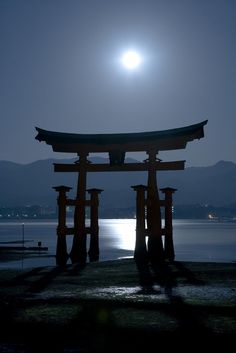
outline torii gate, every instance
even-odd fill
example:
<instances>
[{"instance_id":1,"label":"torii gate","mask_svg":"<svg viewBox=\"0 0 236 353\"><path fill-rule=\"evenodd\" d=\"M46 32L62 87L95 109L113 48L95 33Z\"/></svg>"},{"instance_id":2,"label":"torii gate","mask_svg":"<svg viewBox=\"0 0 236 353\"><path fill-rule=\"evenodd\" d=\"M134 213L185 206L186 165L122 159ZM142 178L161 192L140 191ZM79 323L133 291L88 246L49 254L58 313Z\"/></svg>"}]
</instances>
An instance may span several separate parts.
<instances>
[{"instance_id":1,"label":"torii gate","mask_svg":"<svg viewBox=\"0 0 236 353\"><path fill-rule=\"evenodd\" d=\"M157 184L156 172L166 170L183 170L185 166L185 161L162 162L157 156L159 151L184 149L189 141L204 137L204 127L207 123L207 119L200 123L180 128L159 131L136 133L104 134L86 134L64 133L44 130L36 127L38 132L36 139L52 146L53 151L58 152L76 153L80 159L73 164L54 164L54 172L78 172L77 196L75 200L67 199L66 192L71 189L63 186L54 188L59 192L60 205L75 205L74 222L74 228L67 228L65 221L65 207L61 209L59 216L57 254L57 264L66 264L67 256L65 234L74 234L70 257L73 263L86 262L87 253L86 246L86 233L93 233L93 246L89 249L97 258L98 235L97 212L99 188L90 190L91 200L86 201L86 178L88 172L148 171L147 186L133 186L137 193L137 222L135 255L137 259L154 262L164 261L165 255L162 242L162 235L170 236L165 251L169 252L166 257L173 260L174 256L172 236L172 218L170 212L172 201L172 194L176 189L167 188L162 190L166 196L164 204L166 221L165 230L162 229L161 220L161 207L164 201L160 200ZM125 153L143 151L147 153L148 158L142 162L134 163L125 163ZM89 153L105 153L109 153L109 163L103 164L92 164L88 159ZM90 206L93 213L91 227L93 231L87 229L85 223L85 206ZM148 247L146 250L145 236L148 235Z\"/></svg>"}]
</instances>

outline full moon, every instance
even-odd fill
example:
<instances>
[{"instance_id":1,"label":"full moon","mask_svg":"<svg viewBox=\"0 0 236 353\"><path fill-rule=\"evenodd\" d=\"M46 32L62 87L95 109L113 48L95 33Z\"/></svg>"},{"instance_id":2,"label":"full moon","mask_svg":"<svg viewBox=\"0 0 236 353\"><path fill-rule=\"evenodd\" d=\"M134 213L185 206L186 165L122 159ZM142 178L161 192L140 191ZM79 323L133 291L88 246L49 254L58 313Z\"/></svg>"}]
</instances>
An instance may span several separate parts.
<instances>
[{"instance_id":1,"label":"full moon","mask_svg":"<svg viewBox=\"0 0 236 353\"><path fill-rule=\"evenodd\" d=\"M128 70L133 70L139 67L141 63L141 57L138 52L134 51L128 51L124 53L121 58L122 65Z\"/></svg>"}]
</instances>

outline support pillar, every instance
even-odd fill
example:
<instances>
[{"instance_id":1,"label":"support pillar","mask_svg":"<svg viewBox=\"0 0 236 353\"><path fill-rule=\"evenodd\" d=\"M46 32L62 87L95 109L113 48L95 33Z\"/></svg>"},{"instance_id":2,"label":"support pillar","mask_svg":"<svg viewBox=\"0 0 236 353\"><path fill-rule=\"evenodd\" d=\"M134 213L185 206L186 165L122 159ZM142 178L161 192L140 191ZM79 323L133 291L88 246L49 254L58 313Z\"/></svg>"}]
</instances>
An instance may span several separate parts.
<instances>
[{"instance_id":1,"label":"support pillar","mask_svg":"<svg viewBox=\"0 0 236 353\"><path fill-rule=\"evenodd\" d=\"M162 239L161 211L159 195L157 186L156 171L156 151L151 150L147 152L148 154L148 179L147 202L147 226L149 234L148 241L148 252L150 261L153 265L164 261L164 253Z\"/></svg>"},{"instance_id":2,"label":"support pillar","mask_svg":"<svg viewBox=\"0 0 236 353\"><path fill-rule=\"evenodd\" d=\"M146 232L145 221L146 207L145 192L147 191L147 187L143 185L136 185L131 187L136 191L136 238L134 254L134 260L139 264L147 264L148 262L148 254L146 244Z\"/></svg>"},{"instance_id":3,"label":"support pillar","mask_svg":"<svg viewBox=\"0 0 236 353\"><path fill-rule=\"evenodd\" d=\"M173 240L173 234L172 215L173 193L178 190L176 189L168 187L166 188L159 189L165 194L165 228L164 249L164 254L166 259L170 261L174 261L175 256Z\"/></svg>"},{"instance_id":4,"label":"support pillar","mask_svg":"<svg viewBox=\"0 0 236 353\"><path fill-rule=\"evenodd\" d=\"M80 157L78 162L80 165L80 171L78 176L78 180L76 200L79 201L75 208L74 217L74 225L75 231L73 239L72 250L71 248L70 256L72 263L79 263L83 264L86 263L87 254L86 245L86 224L85 226L86 210L86 168L87 164L89 163L87 159L87 153L83 153L79 154L79 158Z\"/></svg>"},{"instance_id":5,"label":"support pillar","mask_svg":"<svg viewBox=\"0 0 236 353\"><path fill-rule=\"evenodd\" d=\"M99 234L98 213L99 199L98 195L104 190L100 189L93 188L87 190L90 195L90 245L88 253L90 261L98 261L99 259Z\"/></svg>"},{"instance_id":6,"label":"support pillar","mask_svg":"<svg viewBox=\"0 0 236 353\"><path fill-rule=\"evenodd\" d=\"M72 188L65 186L58 186L52 188L59 193L57 200L58 208L58 217L57 238L56 257L56 261L57 265L62 266L66 265L68 258L66 239L66 206L67 198L66 193L70 191Z\"/></svg>"}]
</instances>

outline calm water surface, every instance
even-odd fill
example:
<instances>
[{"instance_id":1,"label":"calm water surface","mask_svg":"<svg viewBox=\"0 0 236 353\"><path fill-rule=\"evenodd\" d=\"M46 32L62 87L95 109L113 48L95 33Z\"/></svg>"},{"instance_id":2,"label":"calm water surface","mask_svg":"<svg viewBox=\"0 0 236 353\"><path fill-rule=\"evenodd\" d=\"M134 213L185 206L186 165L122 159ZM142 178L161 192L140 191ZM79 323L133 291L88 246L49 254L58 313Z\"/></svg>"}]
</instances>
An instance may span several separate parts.
<instances>
[{"instance_id":1,"label":"calm water surface","mask_svg":"<svg viewBox=\"0 0 236 353\"><path fill-rule=\"evenodd\" d=\"M236 223L224 222L218 222L203 220L174 220L174 240L176 260L183 261L202 261L225 262L231 262L236 261ZM55 266L56 236L57 221L29 221L25 222L23 227L22 222L0 222L0 246L13 246L22 245L23 238L26 246L36 246L40 240L43 246L49 247L47 252L28 254L28 252L19 255L17 260L9 259L0 252L0 268L23 268L39 266ZM135 241L135 219L102 219L100 223L100 261L111 260L124 257L132 257ZM73 236L67 235L67 241L68 251L70 251Z\"/></svg>"}]
</instances>

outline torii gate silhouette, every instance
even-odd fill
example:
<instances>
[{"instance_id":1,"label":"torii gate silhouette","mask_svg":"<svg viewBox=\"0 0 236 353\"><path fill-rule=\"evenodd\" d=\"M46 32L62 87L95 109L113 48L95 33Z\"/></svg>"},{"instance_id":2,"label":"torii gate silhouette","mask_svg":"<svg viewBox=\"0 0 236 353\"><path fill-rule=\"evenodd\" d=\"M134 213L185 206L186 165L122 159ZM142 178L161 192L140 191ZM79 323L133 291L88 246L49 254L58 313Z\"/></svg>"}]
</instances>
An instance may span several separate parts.
<instances>
[{"instance_id":1,"label":"torii gate silhouette","mask_svg":"<svg viewBox=\"0 0 236 353\"><path fill-rule=\"evenodd\" d=\"M172 195L175 189L167 188L161 190L165 195L165 200L160 200L157 183L156 171L171 170L183 170L185 166L185 161L162 162L157 156L159 151L185 149L188 142L204 137L204 127L207 123L207 119L200 123L180 128L158 131L135 133L105 134L87 134L65 133L44 130L36 127L38 133L35 139L45 142L52 147L53 151L67 153L76 153L80 159L73 164L54 164L54 172L78 172L78 180L76 200L68 199L66 193L72 188L64 186L54 187L59 193L58 202L59 208L57 233L58 237L56 258L59 265L65 265L69 256L67 252L66 241L66 234L74 234L70 256L72 263L85 263L87 257L86 240L87 234L91 234L89 254L91 260L97 260L99 256L98 235L98 195L103 190L97 189L87 190L90 195L90 200L86 200L86 179L88 172L142 171L148 171L147 186L140 185L132 186L137 193L136 204L136 217L137 221L136 234L136 242L134 256L136 260L157 263L165 259L174 260L174 249L172 235L172 216L171 212L172 202ZM134 163L125 163L125 152L143 151L147 153L148 158L142 162ZM109 154L109 163L103 164L93 164L88 159L90 153L105 153ZM66 225L66 205L75 205L74 220L74 227L69 229ZM91 225L88 229L85 224L86 206L91 208ZM165 206L165 226L162 230L161 217L161 206ZM165 235L165 248L163 248L162 235ZM145 236L148 236L148 243L146 247Z\"/></svg>"}]
</instances>

